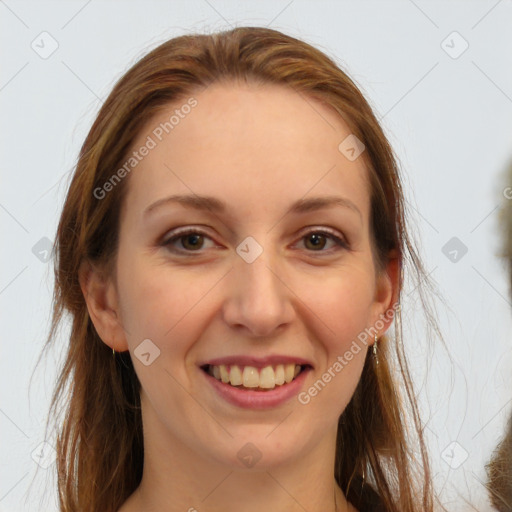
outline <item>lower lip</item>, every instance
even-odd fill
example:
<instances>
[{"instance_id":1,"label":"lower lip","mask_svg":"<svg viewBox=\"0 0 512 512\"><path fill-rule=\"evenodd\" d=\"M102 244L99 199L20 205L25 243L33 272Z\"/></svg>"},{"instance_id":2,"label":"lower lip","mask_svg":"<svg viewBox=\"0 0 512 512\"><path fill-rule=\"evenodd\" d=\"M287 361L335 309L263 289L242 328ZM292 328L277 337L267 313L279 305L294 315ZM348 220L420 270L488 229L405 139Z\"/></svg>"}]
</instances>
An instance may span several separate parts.
<instances>
[{"instance_id":1,"label":"lower lip","mask_svg":"<svg viewBox=\"0 0 512 512\"><path fill-rule=\"evenodd\" d=\"M249 409L266 409L276 407L284 403L299 393L311 368L308 367L304 370L291 382L280 386L276 386L274 389L266 391L253 391L235 387L218 380L200 368L200 370L207 380L222 398L228 402L236 406Z\"/></svg>"}]
</instances>

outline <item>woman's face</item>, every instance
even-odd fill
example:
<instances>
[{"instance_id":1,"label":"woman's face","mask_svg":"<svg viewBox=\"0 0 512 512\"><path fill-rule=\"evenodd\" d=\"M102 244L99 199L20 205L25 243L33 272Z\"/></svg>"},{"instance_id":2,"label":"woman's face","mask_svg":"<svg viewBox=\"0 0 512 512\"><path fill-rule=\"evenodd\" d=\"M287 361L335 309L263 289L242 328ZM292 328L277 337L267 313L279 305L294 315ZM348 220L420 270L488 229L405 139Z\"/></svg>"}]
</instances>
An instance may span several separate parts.
<instances>
[{"instance_id":1,"label":"woman's face","mask_svg":"<svg viewBox=\"0 0 512 512\"><path fill-rule=\"evenodd\" d=\"M178 102L150 121L132 146L141 159L130 173L128 193L122 211L115 284L112 289L119 327L114 336L117 350L129 349L141 386L145 432L152 432L223 464L244 467L247 451L267 467L302 456L327 437L333 443L338 419L351 398L360 377L367 349L364 343L348 362L345 356L361 332L372 326L391 305L392 286L388 274L376 279L369 232L370 198L363 156L353 159L351 152L342 153L338 146L351 132L338 115L315 100L280 86L216 84L194 95L195 100ZM308 362L310 370L300 374L300 384L276 385L273 391L246 391L209 377L201 366L240 358L242 379L258 376L251 367L269 366L262 358L272 357L273 375L280 381L278 363ZM307 391L329 370L332 378L313 396ZM282 400L285 386L294 386L292 395ZM341 371L332 371L340 356L345 362ZM264 397L250 408L249 395ZM323 198L340 200L322 206ZM173 195L187 197L182 200L165 200ZM253 366L241 358L257 358ZM278 396L273 404L264 395ZM187 227L193 234L181 233Z\"/></svg>"}]
</instances>

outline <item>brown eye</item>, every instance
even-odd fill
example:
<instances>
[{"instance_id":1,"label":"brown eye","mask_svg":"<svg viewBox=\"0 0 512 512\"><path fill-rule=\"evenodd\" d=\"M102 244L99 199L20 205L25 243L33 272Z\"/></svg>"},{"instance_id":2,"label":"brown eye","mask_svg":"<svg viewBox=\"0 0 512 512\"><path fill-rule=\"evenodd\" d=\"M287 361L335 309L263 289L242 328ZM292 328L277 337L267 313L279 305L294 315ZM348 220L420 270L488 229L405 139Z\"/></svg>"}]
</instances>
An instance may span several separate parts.
<instances>
[{"instance_id":1,"label":"brown eye","mask_svg":"<svg viewBox=\"0 0 512 512\"><path fill-rule=\"evenodd\" d=\"M325 246L326 242L326 238L324 234L316 233L310 233L312 234L308 234L305 238L306 242L306 246L308 245L307 242L310 241L311 243L309 248L318 249L323 249Z\"/></svg>"},{"instance_id":2,"label":"brown eye","mask_svg":"<svg viewBox=\"0 0 512 512\"><path fill-rule=\"evenodd\" d=\"M349 244L343 239L333 232L328 231L324 228L323 230L319 230L311 231L303 236L302 240L304 240L305 246L309 251L321 253L328 253L341 249L350 249ZM334 245L325 249L329 241Z\"/></svg>"},{"instance_id":3,"label":"brown eye","mask_svg":"<svg viewBox=\"0 0 512 512\"><path fill-rule=\"evenodd\" d=\"M202 248L203 242L204 244L204 239L203 235L197 234L188 234L180 237L178 239L182 241L182 245L184 249L191 250L198 249Z\"/></svg>"},{"instance_id":4,"label":"brown eye","mask_svg":"<svg viewBox=\"0 0 512 512\"><path fill-rule=\"evenodd\" d=\"M175 232L175 234L163 242L162 245L172 252L178 254L185 254L195 252L202 252L203 249L208 249L208 246L205 247L205 242L211 241L211 238L197 229L192 228L188 228ZM213 242L210 247L210 249L213 245Z\"/></svg>"}]
</instances>

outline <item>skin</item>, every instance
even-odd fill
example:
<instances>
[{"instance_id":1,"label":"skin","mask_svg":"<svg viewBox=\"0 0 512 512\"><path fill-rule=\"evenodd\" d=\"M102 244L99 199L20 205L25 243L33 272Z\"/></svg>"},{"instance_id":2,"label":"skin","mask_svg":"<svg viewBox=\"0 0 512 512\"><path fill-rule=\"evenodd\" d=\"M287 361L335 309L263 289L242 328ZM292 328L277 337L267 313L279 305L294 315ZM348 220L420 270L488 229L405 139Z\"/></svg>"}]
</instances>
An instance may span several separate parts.
<instances>
[{"instance_id":1,"label":"skin","mask_svg":"<svg viewBox=\"0 0 512 512\"><path fill-rule=\"evenodd\" d=\"M382 274L377 276L370 243L370 196L363 156L351 162L337 148L350 131L342 119L325 105L278 85L216 84L194 95L199 104L130 172L128 194L122 210L119 248L114 275L103 279L100 271L85 263L79 277L91 317L102 341L119 352L129 350L142 387L141 397L144 432L145 465L141 485L121 508L121 512L150 511L200 511L217 512L241 508L247 512L270 510L312 512L334 510L334 491L339 509L354 511L333 478L337 421L349 401L360 378L367 345L305 406L295 398L283 405L264 411L241 409L222 400L205 380L197 364L216 357L245 354L257 355L284 354L307 358L314 367L302 389L307 390L350 346L360 332L373 325L396 301L397 264L394 258ZM142 212L152 203L171 194L212 195L226 203L226 213L199 211L171 202L145 217ZM297 199L333 195L350 199L359 211L337 206L309 212L284 214ZM160 349L160 355L149 367L142 364L133 352L148 337ZM247 263L235 250L248 235L253 237L264 251L253 263ZM135 150L184 101L151 119L132 146ZM256 446L262 458L249 469L236 455L247 442ZM179 238L166 247L164 243L182 226L194 226L206 235L201 239ZM331 238L310 236L328 226L349 243L349 249L338 246ZM386 320L380 336L388 329L391 320Z\"/></svg>"}]
</instances>

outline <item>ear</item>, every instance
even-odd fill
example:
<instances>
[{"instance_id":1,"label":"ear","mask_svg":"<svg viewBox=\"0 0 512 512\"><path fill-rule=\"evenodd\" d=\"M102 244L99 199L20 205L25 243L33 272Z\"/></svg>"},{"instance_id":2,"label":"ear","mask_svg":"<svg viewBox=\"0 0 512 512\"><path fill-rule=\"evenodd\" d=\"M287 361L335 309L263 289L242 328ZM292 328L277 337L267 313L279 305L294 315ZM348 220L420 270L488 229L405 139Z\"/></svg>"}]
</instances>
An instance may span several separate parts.
<instances>
[{"instance_id":1,"label":"ear","mask_svg":"<svg viewBox=\"0 0 512 512\"><path fill-rule=\"evenodd\" d=\"M378 331L377 335L381 336L387 331L393 321L396 308L394 306L398 303L399 293L400 262L397 251L393 251L390 255L386 267L377 277L374 301L372 307L371 326L375 326Z\"/></svg>"},{"instance_id":2,"label":"ear","mask_svg":"<svg viewBox=\"0 0 512 512\"><path fill-rule=\"evenodd\" d=\"M105 344L119 352L128 351L128 346L123 328L120 319L118 304L117 292L113 280L91 264L89 261L83 261L80 266L79 271L79 283L86 302L90 318L99 336Z\"/></svg>"}]
</instances>

